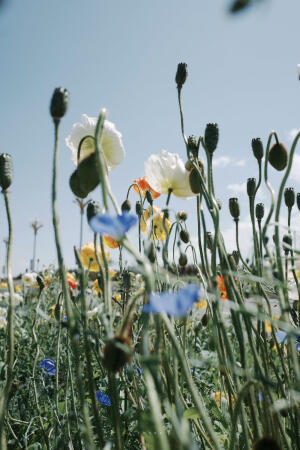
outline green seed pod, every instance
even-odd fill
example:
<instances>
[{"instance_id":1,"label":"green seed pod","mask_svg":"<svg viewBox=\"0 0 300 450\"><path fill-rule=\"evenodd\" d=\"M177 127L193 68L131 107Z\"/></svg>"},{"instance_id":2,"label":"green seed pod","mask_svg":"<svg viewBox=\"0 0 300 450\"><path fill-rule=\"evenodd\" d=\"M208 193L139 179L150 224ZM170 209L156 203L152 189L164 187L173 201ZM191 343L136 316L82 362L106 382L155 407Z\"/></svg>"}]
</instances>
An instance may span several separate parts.
<instances>
[{"instance_id":1,"label":"green seed pod","mask_svg":"<svg viewBox=\"0 0 300 450\"><path fill-rule=\"evenodd\" d=\"M201 191L202 190L201 185L201 179L200 175L197 170L193 169L190 173L189 176L189 181L190 187L191 189L194 194L199 194Z\"/></svg>"},{"instance_id":2,"label":"green seed pod","mask_svg":"<svg viewBox=\"0 0 300 450\"><path fill-rule=\"evenodd\" d=\"M297 198L296 196L298 210L300 210L300 193L297 193Z\"/></svg>"},{"instance_id":3,"label":"green seed pod","mask_svg":"<svg viewBox=\"0 0 300 450\"><path fill-rule=\"evenodd\" d=\"M183 267L186 266L187 262L187 257L185 253L181 253L179 259L179 265Z\"/></svg>"},{"instance_id":4,"label":"green seed pod","mask_svg":"<svg viewBox=\"0 0 300 450\"><path fill-rule=\"evenodd\" d=\"M295 193L293 188L291 187L287 187L284 192L284 197L286 206L290 209L294 206L295 202Z\"/></svg>"},{"instance_id":5,"label":"green seed pod","mask_svg":"<svg viewBox=\"0 0 300 450\"><path fill-rule=\"evenodd\" d=\"M175 79L177 86L178 89L181 89L186 80L186 79L188 75L187 68L187 64L185 63L179 63L178 65L176 74Z\"/></svg>"},{"instance_id":6,"label":"green seed pod","mask_svg":"<svg viewBox=\"0 0 300 450\"><path fill-rule=\"evenodd\" d=\"M71 176L69 180L70 189L76 197L83 198L87 197L88 193L82 187L80 183L79 177L78 170L76 169Z\"/></svg>"},{"instance_id":7,"label":"green seed pod","mask_svg":"<svg viewBox=\"0 0 300 450\"><path fill-rule=\"evenodd\" d=\"M86 212L87 216L87 218L88 224L92 218L101 212L101 209L99 203L95 201L92 200L88 203Z\"/></svg>"},{"instance_id":8,"label":"green seed pod","mask_svg":"<svg viewBox=\"0 0 300 450\"><path fill-rule=\"evenodd\" d=\"M93 153L79 163L77 170L79 175L80 183L83 189L88 193L95 189L100 183L100 178L99 171L96 154Z\"/></svg>"},{"instance_id":9,"label":"green seed pod","mask_svg":"<svg viewBox=\"0 0 300 450\"><path fill-rule=\"evenodd\" d=\"M284 235L282 239L282 245L286 255L287 254L290 252L292 245L292 239L291 235Z\"/></svg>"},{"instance_id":10,"label":"green seed pod","mask_svg":"<svg viewBox=\"0 0 300 450\"><path fill-rule=\"evenodd\" d=\"M254 197L256 188L256 179L254 178L249 178L247 181L247 193L249 197Z\"/></svg>"},{"instance_id":11,"label":"green seed pod","mask_svg":"<svg viewBox=\"0 0 300 450\"><path fill-rule=\"evenodd\" d=\"M50 105L50 112L53 119L58 120L62 118L65 114L67 110L69 97L69 93L68 93L67 89L61 88L61 87L55 89L53 94L52 97Z\"/></svg>"},{"instance_id":12,"label":"green seed pod","mask_svg":"<svg viewBox=\"0 0 300 450\"><path fill-rule=\"evenodd\" d=\"M122 203L121 208L121 209L123 212L127 211L127 212L131 210L131 204L129 200L127 199Z\"/></svg>"},{"instance_id":13,"label":"green seed pod","mask_svg":"<svg viewBox=\"0 0 300 450\"><path fill-rule=\"evenodd\" d=\"M178 212L177 216L179 220L186 221L188 216L186 212L183 210L182 210Z\"/></svg>"},{"instance_id":14,"label":"green seed pod","mask_svg":"<svg viewBox=\"0 0 300 450\"><path fill-rule=\"evenodd\" d=\"M5 191L9 188L12 183L13 174L11 157L9 154L5 153L1 153L0 156L0 185L3 191Z\"/></svg>"},{"instance_id":15,"label":"green seed pod","mask_svg":"<svg viewBox=\"0 0 300 450\"><path fill-rule=\"evenodd\" d=\"M256 218L259 222L260 221L263 219L264 215L264 204L262 203L258 203L256 206L255 210Z\"/></svg>"},{"instance_id":16,"label":"green seed pod","mask_svg":"<svg viewBox=\"0 0 300 450\"><path fill-rule=\"evenodd\" d=\"M153 205L153 198L151 193L148 189L146 192L146 198L149 204L152 205Z\"/></svg>"},{"instance_id":17,"label":"green seed pod","mask_svg":"<svg viewBox=\"0 0 300 450\"><path fill-rule=\"evenodd\" d=\"M286 149L282 143L275 143L271 148L269 152L269 162L276 170L281 171L285 169L287 165L288 161L288 153Z\"/></svg>"},{"instance_id":18,"label":"green seed pod","mask_svg":"<svg viewBox=\"0 0 300 450\"><path fill-rule=\"evenodd\" d=\"M188 148L189 152L191 152L194 157L197 158L198 156L198 152L199 150L196 137L193 135L192 135L188 137Z\"/></svg>"},{"instance_id":19,"label":"green seed pod","mask_svg":"<svg viewBox=\"0 0 300 450\"><path fill-rule=\"evenodd\" d=\"M182 241L183 242L187 244L190 240L190 236L187 230L182 229L179 234L180 238Z\"/></svg>"},{"instance_id":20,"label":"green seed pod","mask_svg":"<svg viewBox=\"0 0 300 450\"><path fill-rule=\"evenodd\" d=\"M213 153L215 150L217 146L219 138L219 132L218 125L215 123L210 123L206 125L204 140L205 145L209 153Z\"/></svg>"},{"instance_id":21,"label":"green seed pod","mask_svg":"<svg viewBox=\"0 0 300 450\"><path fill-rule=\"evenodd\" d=\"M229 209L230 213L234 220L238 220L240 215L240 210L239 205L238 198L230 198L229 201Z\"/></svg>"},{"instance_id":22,"label":"green seed pod","mask_svg":"<svg viewBox=\"0 0 300 450\"><path fill-rule=\"evenodd\" d=\"M206 237L207 247L211 252L213 248L213 234L210 232L206 232Z\"/></svg>"},{"instance_id":23,"label":"green seed pod","mask_svg":"<svg viewBox=\"0 0 300 450\"><path fill-rule=\"evenodd\" d=\"M143 211L141 203L138 200L136 203L136 213L140 218L142 215Z\"/></svg>"},{"instance_id":24,"label":"green seed pod","mask_svg":"<svg viewBox=\"0 0 300 450\"><path fill-rule=\"evenodd\" d=\"M43 290L45 286L44 279L39 275L38 274L36 279L39 286L40 291L42 291Z\"/></svg>"},{"instance_id":25,"label":"green seed pod","mask_svg":"<svg viewBox=\"0 0 300 450\"><path fill-rule=\"evenodd\" d=\"M258 161L261 161L263 157L264 154L263 145L260 138L253 138L251 143L254 156Z\"/></svg>"}]
</instances>

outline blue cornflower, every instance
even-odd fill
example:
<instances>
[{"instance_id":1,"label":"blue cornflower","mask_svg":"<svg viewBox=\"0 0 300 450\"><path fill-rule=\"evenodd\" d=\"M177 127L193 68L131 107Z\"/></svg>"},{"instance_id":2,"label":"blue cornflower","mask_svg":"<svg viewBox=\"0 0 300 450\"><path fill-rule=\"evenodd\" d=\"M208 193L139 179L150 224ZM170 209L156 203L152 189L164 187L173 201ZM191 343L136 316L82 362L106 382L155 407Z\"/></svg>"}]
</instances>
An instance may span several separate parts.
<instances>
[{"instance_id":1,"label":"blue cornflower","mask_svg":"<svg viewBox=\"0 0 300 450\"><path fill-rule=\"evenodd\" d=\"M263 396L262 392L259 392L258 397L259 401L262 402L263 400Z\"/></svg>"},{"instance_id":2,"label":"blue cornflower","mask_svg":"<svg viewBox=\"0 0 300 450\"><path fill-rule=\"evenodd\" d=\"M200 285L190 284L184 288L176 292L169 292L169 291L158 294L149 294L149 303L143 307L144 312L160 313L164 312L171 316L177 317L181 317L187 314L190 309L194 303L198 301L200 296Z\"/></svg>"},{"instance_id":3,"label":"blue cornflower","mask_svg":"<svg viewBox=\"0 0 300 450\"><path fill-rule=\"evenodd\" d=\"M100 390L96 392L96 397L99 402L103 405L107 406L111 406L111 402L109 396L105 394Z\"/></svg>"},{"instance_id":4,"label":"blue cornflower","mask_svg":"<svg viewBox=\"0 0 300 450\"><path fill-rule=\"evenodd\" d=\"M300 343L298 342L297 342L296 346L296 350L299 354L300 352Z\"/></svg>"},{"instance_id":5,"label":"blue cornflower","mask_svg":"<svg viewBox=\"0 0 300 450\"><path fill-rule=\"evenodd\" d=\"M138 366L134 365L133 368L137 376L140 377L143 373L143 368L139 368Z\"/></svg>"},{"instance_id":6,"label":"blue cornflower","mask_svg":"<svg viewBox=\"0 0 300 450\"><path fill-rule=\"evenodd\" d=\"M99 214L95 216L90 220L89 224L93 231L100 234L106 234L112 237L117 240L122 239L127 231L136 224L137 218L133 215L123 211L122 215L111 216L107 213L103 214Z\"/></svg>"},{"instance_id":7,"label":"blue cornflower","mask_svg":"<svg viewBox=\"0 0 300 450\"><path fill-rule=\"evenodd\" d=\"M278 341L278 342L283 343L287 338L287 333L281 330L277 330L275 334ZM295 336L293 336L293 338L296 342L298 338L295 334Z\"/></svg>"},{"instance_id":8,"label":"blue cornflower","mask_svg":"<svg viewBox=\"0 0 300 450\"><path fill-rule=\"evenodd\" d=\"M40 367L43 371L45 373L49 375L55 375L56 371L55 364L53 360L51 359L45 359L40 363Z\"/></svg>"}]
</instances>

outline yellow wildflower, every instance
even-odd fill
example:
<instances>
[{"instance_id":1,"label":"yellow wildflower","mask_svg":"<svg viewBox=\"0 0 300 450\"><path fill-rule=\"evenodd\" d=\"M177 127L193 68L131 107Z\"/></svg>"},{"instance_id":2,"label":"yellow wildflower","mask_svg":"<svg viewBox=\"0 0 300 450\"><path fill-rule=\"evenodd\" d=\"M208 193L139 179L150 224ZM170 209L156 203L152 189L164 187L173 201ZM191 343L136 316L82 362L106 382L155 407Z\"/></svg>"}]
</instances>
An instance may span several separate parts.
<instances>
[{"instance_id":1,"label":"yellow wildflower","mask_svg":"<svg viewBox=\"0 0 300 450\"><path fill-rule=\"evenodd\" d=\"M194 307L201 309L203 309L207 308L208 303L207 302L207 301L203 299L199 299L197 303L196 301L194 304Z\"/></svg>"},{"instance_id":2,"label":"yellow wildflower","mask_svg":"<svg viewBox=\"0 0 300 450\"><path fill-rule=\"evenodd\" d=\"M0 285L0 289L7 289L7 283L5 282L1 282Z\"/></svg>"},{"instance_id":3,"label":"yellow wildflower","mask_svg":"<svg viewBox=\"0 0 300 450\"><path fill-rule=\"evenodd\" d=\"M141 229L144 234L151 230L150 237L153 239L162 241L166 239L167 235L163 225L164 217L163 213L159 207L153 206L154 207L149 206L147 210L144 211L144 217L142 216L140 220ZM171 222L169 219L165 219L165 228L169 231L171 227ZM153 225L153 232L152 230Z\"/></svg>"},{"instance_id":4,"label":"yellow wildflower","mask_svg":"<svg viewBox=\"0 0 300 450\"><path fill-rule=\"evenodd\" d=\"M15 287L15 292L18 293L21 291L22 291L22 286L19 284L18 283Z\"/></svg>"},{"instance_id":5,"label":"yellow wildflower","mask_svg":"<svg viewBox=\"0 0 300 450\"><path fill-rule=\"evenodd\" d=\"M103 241L104 245L108 248L114 249L119 247L119 243L112 237L108 235L104 235L103 237Z\"/></svg>"},{"instance_id":6,"label":"yellow wildflower","mask_svg":"<svg viewBox=\"0 0 300 450\"><path fill-rule=\"evenodd\" d=\"M92 242L88 242L88 243L81 247L81 257L82 263L84 267L92 272L98 272L99 268L98 263L96 257L94 243ZM99 256L101 264L102 262L103 264L103 257L100 248L100 246L97 246L97 252ZM105 250L106 259L109 260L109 252Z\"/></svg>"},{"instance_id":7,"label":"yellow wildflower","mask_svg":"<svg viewBox=\"0 0 300 450\"><path fill-rule=\"evenodd\" d=\"M115 296L115 300L118 302L122 301L121 300L121 296L120 293L117 293Z\"/></svg>"}]
</instances>

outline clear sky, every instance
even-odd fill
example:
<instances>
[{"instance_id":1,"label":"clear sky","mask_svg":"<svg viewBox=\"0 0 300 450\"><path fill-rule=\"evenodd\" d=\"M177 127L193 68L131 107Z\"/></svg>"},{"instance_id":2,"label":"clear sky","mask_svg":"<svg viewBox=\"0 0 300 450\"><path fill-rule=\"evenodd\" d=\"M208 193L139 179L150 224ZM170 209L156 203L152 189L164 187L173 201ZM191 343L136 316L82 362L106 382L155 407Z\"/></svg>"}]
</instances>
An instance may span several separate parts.
<instances>
[{"instance_id":1,"label":"clear sky","mask_svg":"<svg viewBox=\"0 0 300 450\"><path fill-rule=\"evenodd\" d=\"M37 216L44 224L38 235L38 254L41 266L56 262L50 207L50 192L53 146L53 128L49 115L49 100L56 85L66 87L70 93L69 109L61 127L58 196L61 235L66 263L74 266L73 245L78 244L79 226L79 212L67 182L74 168L70 151L63 142L74 122L79 122L83 113L95 117L103 106L109 110L109 118L123 135L126 159L110 176L113 189L119 201L123 200L131 180L144 175L144 162L151 153L159 153L162 148L185 157L185 149L182 142L174 78L178 62L185 61L189 68L189 77L182 92L187 134L203 134L206 122L218 122L220 129L220 143L215 155L217 162L214 170L217 195L223 202L222 226L230 247L232 238L232 223L227 206L229 197L238 195L241 199L244 230L243 243L248 241L247 197L241 187L248 177L257 176L256 162L252 156L250 144L252 138L260 136L265 143L272 128L278 131L281 141L290 146L290 130L300 128L300 86L295 67L300 61L300 0L268 0L242 14L232 17L227 12L228 0L151 0L10 0L0 11L0 49L1 59L0 110L1 152L8 152L13 156L14 180L11 190L11 205L14 224L13 266L15 275L27 267L32 256L33 233L29 223ZM189 211L188 227L195 233L195 201L173 200L171 206ZM1 198L0 245L0 269L4 261L4 242L7 232L4 203ZM289 184L300 190L299 174L296 170ZM86 224L84 241L91 240L92 235ZM101 195L97 189L90 197L99 200ZM261 196L268 205L268 196L262 192Z\"/></svg>"}]
</instances>

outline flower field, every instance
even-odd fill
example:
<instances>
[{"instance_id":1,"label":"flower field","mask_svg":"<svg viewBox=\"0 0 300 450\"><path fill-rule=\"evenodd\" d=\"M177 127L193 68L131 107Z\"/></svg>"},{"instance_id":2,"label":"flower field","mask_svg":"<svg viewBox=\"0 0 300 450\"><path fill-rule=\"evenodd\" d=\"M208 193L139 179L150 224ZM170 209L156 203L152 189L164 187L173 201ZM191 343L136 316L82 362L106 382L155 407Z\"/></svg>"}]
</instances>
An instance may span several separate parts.
<instances>
[{"instance_id":1,"label":"flower field","mask_svg":"<svg viewBox=\"0 0 300 450\"><path fill-rule=\"evenodd\" d=\"M266 140L254 137L248 146L257 164L257 177L248 179L246 185L251 225L251 258L245 258L240 249L240 209L238 197L233 197L223 206L219 203L214 180L213 160L219 149L219 126L215 123L206 124L201 136L186 136L182 103L185 84L188 78L187 65L180 62L175 75L182 140L180 155L165 150L147 157L143 176L124 186L124 201L119 205L111 187L110 174L126 158L122 137L115 124L107 120L105 108L96 119L83 113L82 121L74 124L68 136L59 136L60 125L68 111L69 93L64 87L55 89L50 104L50 117L54 131L51 206L57 265L37 272L25 272L19 280L13 279L11 255L13 240L13 223L10 212L10 190L14 182L11 155L0 153L0 180L9 230L6 259L7 277L0 283L0 342L2 353L0 364L0 449L105 449L194 450L198 449L257 450L300 449L300 321L299 250L292 223L300 209L300 197L288 183L300 134L295 136L290 149L286 148L273 130ZM68 176L70 188L80 208L80 245L73 248L77 268L66 267L60 237L57 179L60 172L59 149L62 138L71 151L74 170ZM220 208L227 208L235 227L235 250L229 253L223 236L220 218ZM188 216L184 209L187 201L193 202L197 226L197 240L191 239ZM82 242L83 220L93 232L94 241ZM269 171L277 171L282 178L276 192L269 179ZM269 193L264 205L256 200L263 185ZM176 212L172 206L174 196L180 199L181 209ZM118 264L112 262L111 252L117 255ZM36 236L40 225L36 222L33 227ZM155 203L163 198L164 208Z\"/></svg>"}]
</instances>

